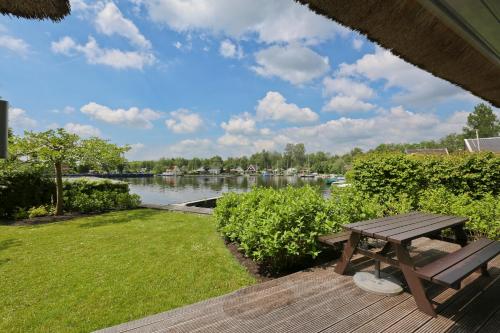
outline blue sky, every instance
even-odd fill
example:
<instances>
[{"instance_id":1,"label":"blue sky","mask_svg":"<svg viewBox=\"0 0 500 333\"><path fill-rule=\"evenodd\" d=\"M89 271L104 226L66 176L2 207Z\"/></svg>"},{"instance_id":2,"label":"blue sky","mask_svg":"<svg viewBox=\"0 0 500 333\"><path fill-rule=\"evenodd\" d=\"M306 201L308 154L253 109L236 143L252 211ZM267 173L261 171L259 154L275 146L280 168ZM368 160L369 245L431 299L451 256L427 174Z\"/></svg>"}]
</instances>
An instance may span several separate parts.
<instances>
[{"instance_id":1,"label":"blue sky","mask_svg":"<svg viewBox=\"0 0 500 333\"><path fill-rule=\"evenodd\" d=\"M324 150L333 153L343 153L357 146L367 149L383 142L407 142L438 138L461 129L469 112L480 99L403 61L354 32L313 13L309 9L290 0L150 0L104 1L72 0L72 14L60 23L33 21L0 16L0 96L11 103L10 122L18 134L25 129L38 130L61 127L83 136L96 135L119 144L129 144L133 147L128 157L132 159L147 159L176 156L236 156L262 150L281 150L287 142L304 142L308 151Z\"/></svg>"}]
</instances>

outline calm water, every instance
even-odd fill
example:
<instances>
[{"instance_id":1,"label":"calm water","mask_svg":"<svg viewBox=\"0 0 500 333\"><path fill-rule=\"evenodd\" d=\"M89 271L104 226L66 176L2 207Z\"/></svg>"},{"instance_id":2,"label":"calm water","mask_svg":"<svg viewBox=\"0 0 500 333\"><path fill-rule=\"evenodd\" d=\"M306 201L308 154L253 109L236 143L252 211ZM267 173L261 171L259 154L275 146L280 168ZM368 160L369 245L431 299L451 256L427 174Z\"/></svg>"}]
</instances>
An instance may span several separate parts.
<instances>
[{"instance_id":1,"label":"calm water","mask_svg":"<svg viewBox=\"0 0 500 333\"><path fill-rule=\"evenodd\" d=\"M281 176L277 177L249 176L221 177L194 176L174 177L163 177L158 176L147 178L127 178L122 180L129 182L131 192L141 196L143 203L154 204L166 204L179 203L198 200L218 196L223 193L231 191L236 192L243 192L248 191L254 186L262 186L278 188L284 187L288 185L297 186L302 186L307 184L320 186L325 196L329 194L328 188L321 179L317 180L310 178L305 178Z\"/></svg>"}]
</instances>

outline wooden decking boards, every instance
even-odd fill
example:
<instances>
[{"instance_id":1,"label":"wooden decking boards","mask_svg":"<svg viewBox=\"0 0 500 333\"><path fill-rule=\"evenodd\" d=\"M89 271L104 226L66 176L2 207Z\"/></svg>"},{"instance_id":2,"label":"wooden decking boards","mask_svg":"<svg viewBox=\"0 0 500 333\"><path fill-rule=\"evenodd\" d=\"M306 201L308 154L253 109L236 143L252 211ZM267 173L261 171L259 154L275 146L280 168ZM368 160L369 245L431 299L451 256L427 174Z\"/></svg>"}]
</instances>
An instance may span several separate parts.
<instances>
[{"instance_id":1,"label":"wooden decking boards","mask_svg":"<svg viewBox=\"0 0 500 333\"><path fill-rule=\"evenodd\" d=\"M476 272L464 279L460 290L447 289L431 283L426 283L428 293L435 303L439 304L436 319L417 310L413 297L407 291L395 297L386 297L365 292L355 286L350 275L343 276L335 273L333 266L320 267L300 272L239 290L235 292L198 303L101 330L100 333L133 332L295 332L309 333L324 332L366 332L370 333L383 332L412 332L416 333L433 332L497 332L500 324L500 256L490 262L489 269L490 277L485 277ZM413 240L411 254L415 262L422 266L459 249L459 245L423 238ZM360 258L354 260L349 268L351 272L362 270L372 270L371 261ZM401 274L396 268L382 266L384 271L401 278Z\"/></svg>"}]
</instances>

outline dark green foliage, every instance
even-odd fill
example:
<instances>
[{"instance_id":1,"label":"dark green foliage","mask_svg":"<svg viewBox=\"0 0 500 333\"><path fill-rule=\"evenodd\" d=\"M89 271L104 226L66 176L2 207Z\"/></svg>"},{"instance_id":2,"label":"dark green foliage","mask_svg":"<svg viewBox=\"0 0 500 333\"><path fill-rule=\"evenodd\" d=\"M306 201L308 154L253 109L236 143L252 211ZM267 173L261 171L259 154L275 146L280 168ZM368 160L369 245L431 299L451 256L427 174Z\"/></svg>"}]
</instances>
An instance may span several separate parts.
<instances>
[{"instance_id":1,"label":"dark green foliage","mask_svg":"<svg viewBox=\"0 0 500 333\"><path fill-rule=\"evenodd\" d=\"M20 209L25 211L34 206L50 204L55 193L55 183L53 179L45 175L40 171L34 168L26 168L20 167L15 169L5 170L0 170L0 217L9 217L17 214Z\"/></svg>"},{"instance_id":2,"label":"dark green foliage","mask_svg":"<svg viewBox=\"0 0 500 333\"><path fill-rule=\"evenodd\" d=\"M129 209L138 207L140 203L140 196L133 194L129 194L129 188L128 183L108 180L93 180L82 178L64 182L64 194L65 210L82 212L86 213L91 212L101 212L119 209Z\"/></svg>"},{"instance_id":3,"label":"dark green foliage","mask_svg":"<svg viewBox=\"0 0 500 333\"><path fill-rule=\"evenodd\" d=\"M215 211L215 216L219 229L225 237L232 241L238 242L243 252L254 260L268 264L275 270L285 269L294 265L305 257L316 257L319 253L316 237L335 228L330 207L316 188L307 186L300 188L289 187L281 189L263 188L255 188L250 192L242 194L225 194L218 202Z\"/></svg>"},{"instance_id":4,"label":"dark green foliage","mask_svg":"<svg viewBox=\"0 0 500 333\"><path fill-rule=\"evenodd\" d=\"M405 194L390 200L384 200L380 197L368 197L354 187L338 188L334 189L330 199L325 200L318 190L309 186L300 188L288 187L283 189L261 188L255 188L250 192L242 194L228 193L218 200L215 215L219 230L227 239L237 242L243 252L254 260L268 264L275 270L285 269L298 263L303 259L316 257L320 253L317 235L340 231L342 225L363 220L411 211L411 203Z\"/></svg>"},{"instance_id":5,"label":"dark green foliage","mask_svg":"<svg viewBox=\"0 0 500 333\"><path fill-rule=\"evenodd\" d=\"M500 156L489 153L475 154L462 154L446 156L428 156L408 155L396 153L388 153L386 154L370 154L361 157L356 160L350 173L353 184L362 192L370 196L378 195L387 198L402 194L407 195L415 205L422 191L431 187L442 186L454 194L467 194L473 198L481 198L487 194L498 195L500 191Z\"/></svg>"},{"instance_id":6,"label":"dark green foliage","mask_svg":"<svg viewBox=\"0 0 500 333\"><path fill-rule=\"evenodd\" d=\"M476 138L476 130L479 137L485 138L498 136L500 133L500 122L493 111L491 107L483 103L480 103L475 107L473 112L468 115L467 122L467 126L462 129L466 138Z\"/></svg>"}]
</instances>

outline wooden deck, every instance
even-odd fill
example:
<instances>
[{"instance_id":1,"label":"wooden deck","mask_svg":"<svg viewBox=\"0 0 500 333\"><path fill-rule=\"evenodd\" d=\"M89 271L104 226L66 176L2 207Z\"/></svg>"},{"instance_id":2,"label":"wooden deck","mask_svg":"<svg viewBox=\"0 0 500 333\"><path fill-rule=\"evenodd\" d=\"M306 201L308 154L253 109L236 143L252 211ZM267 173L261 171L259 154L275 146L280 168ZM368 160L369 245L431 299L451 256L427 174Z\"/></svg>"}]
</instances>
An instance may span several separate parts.
<instances>
[{"instance_id":1,"label":"wooden deck","mask_svg":"<svg viewBox=\"0 0 500 333\"><path fill-rule=\"evenodd\" d=\"M364 292L355 286L350 275L343 276L335 273L332 265L303 271L236 291L230 294L119 325L99 331L108 333L115 332L293 332L301 333L320 332L365 332L369 333L384 332L468 332L488 333L499 332L500 320L500 255L489 264L490 277L482 277L479 273L474 273L463 281L463 287L459 291L427 284L429 294L435 303L439 305L436 319L417 310L413 297L407 292L394 297L386 297ZM435 240L421 238L414 241L411 253L418 265L423 265L450 252L457 250L460 246ZM349 271L351 275L355 270L373 270L372 261L357 257ZM402 277L394 268L384 267L383 271Z\"/></svg>"}]
</instances>

